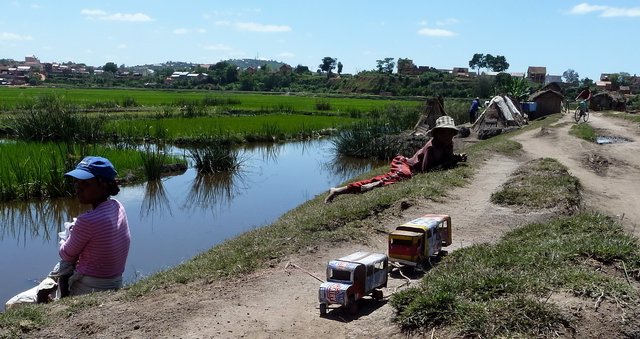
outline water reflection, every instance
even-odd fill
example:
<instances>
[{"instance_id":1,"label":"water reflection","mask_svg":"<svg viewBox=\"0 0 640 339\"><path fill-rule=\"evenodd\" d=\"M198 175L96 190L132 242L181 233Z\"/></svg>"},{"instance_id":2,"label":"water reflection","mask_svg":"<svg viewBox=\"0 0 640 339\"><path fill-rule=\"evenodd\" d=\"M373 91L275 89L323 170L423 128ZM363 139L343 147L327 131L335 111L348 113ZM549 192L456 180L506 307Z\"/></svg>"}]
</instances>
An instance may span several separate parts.
<instances>
[{"instance_id":1,"label":"water reflection","mask_svg":"<svg viewBox=\"0 0 640 339\"><path fill-rule=\"evenodd\" d=\"M387 163L386 161L377 161L369 159L364 159L340 156L335 156L328 161L324 160L326 159L321 160L319 166L325 170L332 173L337 180L336 182L344 182L349 180L362 173L362 168L370 166L375 167L381 166Z\"/></svg>"},{"instance_id":2,"label":"water reflection","mask_svg":"<svg viewBox=\"0 0 640 339\"><path fill-rule=\"evenodd\" d=\"M160 216L164 215L164 212L168 212L169 216L173 215L171 209L171 204L164 187L162 180L153 180L146 183L145 188L145 194L141 205L140 214L141 218L152 216Z\"/></svg>"},{"instance_id":3,"label":"water reflection","mask_svg":"<svg viewBox=\"0 0 640 339\"><path fill-rule=\"evenodd\" d=\"M252 153L259 157L266 163L273 162L277 161L277 159L281 152L284 148L284 144L272 143L255 143L257 144L246 145L241 148L245 151Z\"/></svg>"},{"instance_id":4,"label":"water reflection","mask_svg":"<svg viewBox=\"0 0 640 339\"><path fill-rule=\"evenodd\" d=\"M57 232L61 231L63 223L69 219L69 216L76 216L86 209L73 199L55 199L55 200L31 202L20 202L4 203L0 213L0 240L5 240L5 238L14 238L19 243L25 244L28 239L41 238L46 241L56 238Z\"/></svg>"},{"instance_id":5,"label":"water reflection","mask_svg":"<svg viewBox=\"0 0 640 339\"><path fill-rule=\"evenodd\" d=\"M235 196L247 189L247 179L241 170L237 170L229 173L197 174L191 183L189 194L187 194L183 208L189 211L194 211L195 209L212 210L216 208L221 208L225 206L230 206Z\"/></svg>"}]
</instances>

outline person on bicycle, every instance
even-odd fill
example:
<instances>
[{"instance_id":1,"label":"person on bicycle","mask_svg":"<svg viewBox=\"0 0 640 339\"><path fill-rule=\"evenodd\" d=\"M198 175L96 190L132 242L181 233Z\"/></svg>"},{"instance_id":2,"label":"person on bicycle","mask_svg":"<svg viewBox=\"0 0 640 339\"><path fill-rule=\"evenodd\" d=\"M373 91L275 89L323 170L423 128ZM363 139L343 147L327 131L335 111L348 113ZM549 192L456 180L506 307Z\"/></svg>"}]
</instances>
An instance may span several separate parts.
<instances>
[{"instance_id":1,"label":"person on bicycle","mask_svg":"<svg viewBox=\"0 0 640 339\"><path fill-rule=\"evenodd\" d=\"M592 98L592 94L588 86L585 86L575 99L577 101L582 100L580 101L585 101L585 111L588 112L589 104L590 99Z\"/></svg>"}]
</instances>

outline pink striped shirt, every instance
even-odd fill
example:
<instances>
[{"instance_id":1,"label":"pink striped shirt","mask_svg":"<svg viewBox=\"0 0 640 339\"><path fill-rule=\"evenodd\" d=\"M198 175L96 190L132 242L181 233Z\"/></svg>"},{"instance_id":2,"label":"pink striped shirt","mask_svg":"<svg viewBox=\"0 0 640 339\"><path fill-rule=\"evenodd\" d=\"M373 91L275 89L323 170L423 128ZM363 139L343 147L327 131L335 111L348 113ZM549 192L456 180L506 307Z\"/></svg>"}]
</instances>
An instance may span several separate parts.
<instances>
[{"instance_id":1,"label":"pink striped shirt","mask_svg":"<svg viewBox=\"0 0 640 339\"><path fill-rule=\"evenodd\" d=\"M64 261L77 262L76 271L84 275L100 278L112 278L121 276L124 271L130 245L130 233L127 218L123 205L115 199L109 199L93 209L78 216L74 226L70 230L70 235L67 241L60 246L59 253Z\"/></svg>"}]
</instances>

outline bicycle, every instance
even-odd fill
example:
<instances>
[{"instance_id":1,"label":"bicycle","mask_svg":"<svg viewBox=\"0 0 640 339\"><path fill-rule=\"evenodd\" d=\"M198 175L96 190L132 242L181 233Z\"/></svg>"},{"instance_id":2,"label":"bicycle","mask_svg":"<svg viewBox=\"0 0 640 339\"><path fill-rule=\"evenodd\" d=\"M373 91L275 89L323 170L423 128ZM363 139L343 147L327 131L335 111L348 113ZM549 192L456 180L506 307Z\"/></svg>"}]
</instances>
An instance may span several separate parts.
<instances>
[{"instance_id":1,"label":"bicycle","mask_svg":"<svg viewBox=\"0 0 640 339\"><path fill-rule=\"evenodd\" d=\"M574 118L577 124L579 122L581 118L582 118L584 122L587 122L589 118L589 113L587 105L587 102L584 100L580 100L579 104L574 113Z\"/></svg>"}]
</instances>

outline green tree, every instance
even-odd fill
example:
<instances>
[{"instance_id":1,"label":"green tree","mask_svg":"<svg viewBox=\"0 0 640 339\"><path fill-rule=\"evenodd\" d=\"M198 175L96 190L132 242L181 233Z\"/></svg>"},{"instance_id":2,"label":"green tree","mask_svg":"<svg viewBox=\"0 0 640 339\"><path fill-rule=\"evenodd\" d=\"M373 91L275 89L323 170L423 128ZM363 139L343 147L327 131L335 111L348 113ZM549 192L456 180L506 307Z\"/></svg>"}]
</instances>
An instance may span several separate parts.
<instances>
[{"instance_id":1,"label":"green tree","mask_svg":"<svg viewBox=\"0 0 640 339\"><path fill-rule=\"evenodd\" d=\"M563 74L562 76L564 79L566 83L577 85L579 84L579 75L575 70L571 69L567 69Z\"/></svg>"},{"instance_id":2,"label":"green tree","mask_svg":"<svg viewBox=\"0 0 640 339\"><path fill-rule=\"evenodd\" d=\"M594 85L594 81L591 79L587 77L585 77L581 82L581 86L585 87L592 87Z\"/></svg>"},{"instance_id":3,"label":"green tree","mask_svg":"<svg viewBox=\"0 0 640 339\"><path fill-rule=\"evenodd\" d=\"M618 73L614 73L609 75L609 79L614 89L619 87L620 86L625 86L629 85L630 75L630 74L625 72L622 72Z\"/></svg>"},{"instance_id":4,"label":"green tree","mask_svg":"<svg viewBox=\"0 0 640 339\"><path fill-rule=\"evenodd\" d=\"M336 67L337 58L332 58L327 56L322 59L322 63L318 66L320 70L326 73L328 79L331 75L332 72Z\"/></svg>"},{"instance_id":5,"label":"green tree","mask_svg":"<svg viewBox=\"0 0 640 339\"><path fill-rule=\"evenodd\" d=\"M109 72L115 74L118 70L118 66L113 62L107 62L103 67L103 71L105 72Z\"/></svg>"},{"instance_id":6,"label":"green tree","mask_svg":"<svg viewBox=\"0 0 640 339\"><path fill-rule=\"evenodd\" d=\"M306 66L300 65L300 64L295 67L294 72L298 74L305 74L310 72L309 68Z\"/></svg>"},{"instance_id":7,"label":"green tree","mask_svg":"<svg viewBox=\"0 0 640 339\"><path fill-rule=\"evenodd\" d=\"M486 57L486 66L490 69L495 72L501 72L509 68L509 64L504 56L498 55L494 57L489 54Z\"/></svg>"},{"instance_id":8,"label":"green tree","mask_svg":"<svg viewBox=\"0 0 640 339\"><path fill-rule=\"evenodd\" d=\"M342 73L343 68L343 64L340 62L338 62L337 65L337 73L340 74Z\"/></svg>"},{"instance_id":9,"label":"green tree","mask_svg":"<svg viewBox=\"0 0 640 339\"><path fill-rule=\"evenodd\" d=\"M472 58L469 62L469 67L472 69L476 69L477 73L479 74L480 69L481 67L482 69L485 58L484 60L484 54L479 53L475 53Z\"/></svg>"},{"instance_id":10,"label":"green tree","mask_svg":"<svg viewBox=\"0 0 640 339\"><path fill-rule=\"evenodd\" d=\"M507 87L511 84L511 80L512 76L511 75L507 73L502 72L498 74L497 74L495 78L495 93L499 94L500 93L507 92Z\"/></svg>"},{"instance_id":11,"label":"green tree","mask_svg":"<svg viewBox=\"0 0 640 339\"><path fill-rule=\"evenodd\" d=\"M392 73L395 66L394 58L393 58L388 57L381 60L376 60L378 73L383 73L390 74Z\"/></svg>"},{"instance_id":12,"label":"green tree","mask_svg":"<svg viewBox=\"0 0 640 339\"><path fill-rule=\"evenodd\" d=\"M528 96L531 89L529 82L526 78L522 77L512 77L511 80L506 89L506 93L512 96L518 100L522 100Z\"/></svg>"}]
</instances>

